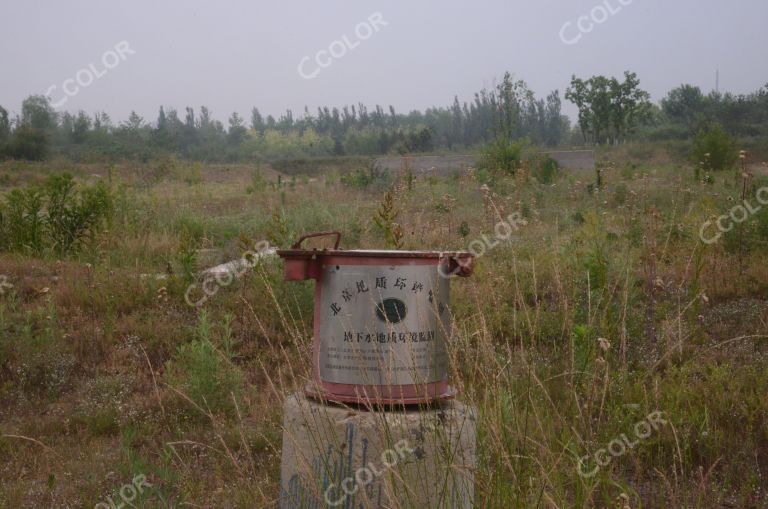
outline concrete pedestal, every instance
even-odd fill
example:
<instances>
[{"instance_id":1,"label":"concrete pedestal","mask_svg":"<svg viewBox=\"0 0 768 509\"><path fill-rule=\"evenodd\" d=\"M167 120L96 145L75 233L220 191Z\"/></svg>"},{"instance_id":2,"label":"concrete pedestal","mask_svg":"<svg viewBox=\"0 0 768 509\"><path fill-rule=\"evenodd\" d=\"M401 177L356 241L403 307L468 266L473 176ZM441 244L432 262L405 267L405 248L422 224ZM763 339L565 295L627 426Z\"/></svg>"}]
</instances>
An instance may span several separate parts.
<instances>
[{"instance_id":1,"label":"concrete pedestal","mask_svg":"<svg viewBox=\"0 0 768 509\"><path fill-rule=\"evenodd\" d=\"M315 509L336 507L344 509L425 509L429 508L472 509L474 500L474 472L476 460L476 410L455 401L442 403L439 407L419 410L371 412L355 408L320 403L301 394L293 394L285 401L281 477L280 509Z\"/></svg>"}]
</instances>

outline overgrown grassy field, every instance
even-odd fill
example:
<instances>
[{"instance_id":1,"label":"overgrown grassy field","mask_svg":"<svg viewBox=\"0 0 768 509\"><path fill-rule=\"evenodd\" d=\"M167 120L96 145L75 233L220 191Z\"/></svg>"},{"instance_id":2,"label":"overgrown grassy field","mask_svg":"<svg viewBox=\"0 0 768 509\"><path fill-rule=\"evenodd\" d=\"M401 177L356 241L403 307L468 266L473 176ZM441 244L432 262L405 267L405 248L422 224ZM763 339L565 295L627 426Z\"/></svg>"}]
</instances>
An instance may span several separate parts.
<instances>
[{"instance_id":1,"label":"overgrown grassy field","mask_svg":"<svg viewBox=\"0 0 768 509\"><path fill-rule=\"evenodd\" d=\"M78 508L119 502L119 489L143 474L147 483L129 507L275 507L278 497L283 399L302 385L308 373L314 283L284 283L280 259L268 258L196 307L185 300L199 270L236 258L263 241L285 247L304 232L333 229L343 231L342 248L354 248L457 249L492 241L477 260L474 276L451 283L455 333L450 345L451 381L478 411L478 460L475 505L484 508L760 508L768 506L768 206L760 206L755 193L768 183L765 166L696 178L692 167L631 147L602 152L601 173L519 169L513 176L472 171L450 177L402 172L392 175L365 169L286 176L265 165L205 165L172 160L106 165L4 163L0 168L3 199L0 305L0 508ZM699 238L706 220L727 213L746 198L758 210L710 245ZM494 242L496 225L516 211L524 220L509 240ZM635 425L653 414L665 421L642 440L635 439ZM77 186L63 194L46 178L70 172ZM36 210L32 193L12 195L9 191L49 185ZM622 435L638 442L620 454L604 453ZM44 204L60 199L65 220L54 218Z\"/></svg>"}]
</instances>

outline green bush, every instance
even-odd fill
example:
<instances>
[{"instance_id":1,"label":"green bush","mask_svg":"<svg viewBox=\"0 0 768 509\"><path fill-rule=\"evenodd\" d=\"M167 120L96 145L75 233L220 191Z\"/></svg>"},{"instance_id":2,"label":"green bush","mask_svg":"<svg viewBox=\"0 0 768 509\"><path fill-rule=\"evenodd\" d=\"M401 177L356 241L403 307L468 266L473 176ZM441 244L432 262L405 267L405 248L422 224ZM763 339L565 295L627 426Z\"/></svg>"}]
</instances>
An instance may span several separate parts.
<instances>
[{"instance_id":1,"label":"green bush","mask_svg":"<svg viewBox=\"0 0 768 509\"><path fill-rule=\"evenodd\" d=\"M0 247L4 250L40 252L43 248L44 243L43 200L41 194L35 189L14 189L7 197L4 203L0 205Z\"/></svg>"},{"instance_id":2,"label":"green bush","mask_svg":"<svg viewBox=\"0 0 768 509\"><path fill-rule=\"evenodd\" d=\"M359 169L341 176L340 180L343 185L360 189L365 189L369 187L374 187L378 189L387 187L391 179L390 172L381 169L372 160L368 165L366 169Z\"/></svg>"},{"instance_id":3,"label":"green bush","mask_svg":"<svg viewBox=\"0 0 768 509\"><path fill-rule=\"evenodd\" d=\"M32 186L25 189L13 189L0 205L0 249L38 253L48 249L60 254L68 253L76 250L103 227L111 217L113 209L113 198L111 190L103 183L88 187L78 188L70 174L65 174L49 176L42 186Z\"/></svg>"},{"instance_id":4,"label":"green bush","mask_svg":"<svg viewBox=\"0 0 768 509\"><path fill-rule=\"evenodd\" d=\"M519 167L521 162L523 150L527 144L525 140L509 141L505 138L499 137L487 145L483 150L477 164L478 169L482 170L497 171L501 171L512 176Z\"/></svg>"},{"instance_id":5,"label":"green bush","mask_svg":"<svg viewBox=\"0 0 768 509\"><path fill-rule=\"evenodd\" d=\"M251 175L251 183L246 189L246 194L252 194L256 192L260 192L265 190L268 185L268 180L264 175L259 164L252 172Z\"/></svg>"},{"instance_id":6,"label":"green bush","mask_svg":"<svg viewBox=\"0 0 768 509\"><path fill-rule=\"evenodd\" d=\"M233 353L233 341L228 330L222 335L220 348L214 344L215 332L205 313L202 313L199 319L194 340L179 347L173 359L169 361L166 367L166 376L170 384L184 394L197 405L206 411L233 414L235 409L233 398L239 401L243 390L244 376L240 369L232 363Z\"/></svg>"},{"instance_id":7,"label":"green bush","mask_svg":"<svg viewBox=\"0 0 768 509\"><path fill-rule=\"evenodd\" d=\"M557 176L559 167L558 162L546 155L544 156L535 156L530 159L531 173L534 178L541 184L551 184Z\"/></svg>"},{"instance_id":8,"label":"green bush","mask_svg":"<svg viewBox=\"0 0 768 509\"><path fill-rule=\"evenodd\" d=\"M720 124L714 123L707 128L699 131L694 140L691 152L691 160L693 164L702 166L705 171L717 171L731 169L734 165L738 157L738 153L735 139L726 132L725 132Z\"/></svg>"},{"instance_id":9,"label":"green bush","mask_svg":"<svg viewBox=\"0 0 768 509\"><path fill-rule=\"evenodd\" d=\"M49 137L45 130L26 126L20 126L14 133L5 150L8 155L13 158L37 161L43 160L48 156L49 150Z\"/></svg>"},{"instance_id":10,"label":"green bush","mask_svg":"<svg viewBox=\"0 0 768 509\"><path fill-rule=\"evenodd\" d=\"M51 241L51 247L59 253L69 252L78 246L86 237L95 233L111 214L112 208L112 196L108 187L102 183L81 189L78 194L75 182L69 174L50 176L45 182L44 193L47 199L47 209L46 222L48 234Z\"/></svg>"},{"instance_id":11,"label":"green bush","mask_svg":"<svg viewBox=\"0 0 768 509\"><path fill-rule=\"evenodd\" d=\"M750 214L743 222L733 222L733 228L723 234L722 239L723 245L727 251L734 253L746 251L754 251L763 252L768 246L768 207L760 205L757 193L759 189L768 187L768 177L757 177L748 192L746 200L756 212Z\"/></svg>"}]
</instances>

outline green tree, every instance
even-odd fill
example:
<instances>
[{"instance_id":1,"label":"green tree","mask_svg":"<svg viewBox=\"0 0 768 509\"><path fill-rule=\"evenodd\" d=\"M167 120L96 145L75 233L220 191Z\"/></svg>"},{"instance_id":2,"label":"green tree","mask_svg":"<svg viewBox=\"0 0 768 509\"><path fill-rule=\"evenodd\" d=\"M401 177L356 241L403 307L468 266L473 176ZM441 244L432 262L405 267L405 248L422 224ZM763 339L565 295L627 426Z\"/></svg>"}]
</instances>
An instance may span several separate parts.
<instances>
[{"instance_id":1,"label":"green tree","mask_svg":"<svg viewBox=\"0 0 768 509\"><path fill-rule=\"evenodd\" d=\"M91 120L81 109L73 122L71 136L73 143L77 144L81 144L85 142L91 127Z\"/></svg>"},{"instance_id":2,"label":"green tree","mask_svg":"<svg viewBox=\"0 0 768 509\"><path fill-rule=\"evenodd\" d=\"M626 71L623 82L603 76L594 76L585 81L573 76L565 97L579 108L579 126L585 141L590 141L599 144L611 141L618 142L624 139L635 130L638 125L649 117L651 107L649 94L638 87L640 83L635 73Z\"/></svg>"},{"instance_id":3,"label":"green tree","mask_svg":"<svg viewBox=\"0 0 768 509\"><path fill-rule=\"evenodd\" d=\"M36 129L23 124L15 130L9 144L7 145L6 152L11 158L40 161L46 158L49 151L49 136L47 132L41 129Z\"/></svg>"},{"instance_id":4,"label":"green tree","mask_svg":"<svg viewBox=\"0 0 768 509\"><path fill-rule=\"evenodd\" d=\"M454 102L451 108L451 122L449 135L446 140L449 149L453 148L454 144L461 143L464 131L462 110L456 95L454 98Z\"/></svg>"},{"instance_id":5,"label":"green tree","mask_svg":"<svg viewBox=\"0 0 768 509\"><path fill-rule=\"evenodd\" d=\"M502 81L497 87L496 94L491 96L490 101L495 108L495 133L497 137L502 137L509 141L522 137L522 129L523 125L522 118L524 105L533 100L533 93L523 80L513 81L511 73L506 72Z\"/></svg>"},{"instance_id":6,"label":"green tree","mask_svg":"<svg viewBox=\"0 0 768 509\"><path fill-rule=\"evenodd\" d=\"M143 117L139 116L135 111L131 111L128 120L121 125L126 129L134 132L138 132L142 127L144 123Z\"/></svg>"},{"instance_id":7,"label":"green tree","mask_svg":"<svg viewBox=\"0 0 768 509\"><path fill-rule=\"evenodd\" d=\"M0 105L0 156L2 156L3 150L5 144L8 140L11 132L10 127L10 123L8 111Z\"/></svg>"},{"instance_id":8,"label":"green tree","mask_svg":"<svg viewBox=\"0 0 768 509\"><path fill-rule=\"evenodd\" d=\"M651 105L649 93L639 88L640 81L635 74L625 70L624 81L620 82L614 78L610 79L611 107L610 117L615 141L620 141L624 139L636 129L637 125L649 118Z\"/></svg>"},{"instance_id":9,"label":"green tree","mask_svg":"<svg viewBox=\"0 0 768 509\"><path fill-rule=\"evenodd\" d=\"M47 97L40 95L32 95L25 99L22 104L22 110L21 123L31 128L50 132L57 124L57 114L51 106Z\"/></svg>"},{"instance_id":10,"label":"green tree","mask_svg":"<svg viewBox=\"0 0 768 509\"><path fill-rule=\"evenodd\" d=\"M683 126L691 135L695 133L703 120L705 98L699 87L685 84L670 91L667 95L661 102L662 110L668 119Z\"/></svg>"},{"instance_id":11,"label":"green tree","mask_svg":"<svg viewBox=\"0 0 768 509\"><path fill-rule=\"evenodd\" d=\"M243 120L237 112L233 112L229 119L228 140L230 144L239 145L245 138L247 131L243 124Z\"/></svg>"},{"instance_id":12,"label":"green tree","mask_svg":"<svg viewBox=\"0 0 768 509\"><path fill-rule=\"evenodd\" d=\"M51 135L57 124L57 115L46 97L41 95L31 95L22 102L22 114L6 151L10 156L18 159L41 160L48 156L49 149L49 142Z\"/></svg>"},{"instance_id":13,"label":"green tree","mask_svg":"<svg viewBox=\"0 0 768 509\"><path fill-rule=\"evenodd\" d=\"M263 134L266 126L265 125L264 119L260 112L259 112L258 108L254 107L251 112L251 128L260 134Z\"/></svg>"},{"instance_id":14,"label":"green tree","mask_svg":"<svg viewBox=\"0 0 768 509\"><path fill-rule=\"evenodd\" d=\"M565 98L576 105L579 111L578 116L578 123L584 142L587 142L592 131L592 125L594 124L593 115L590 103L590 93L587 84L584 80L576 78L574 74L572 78L570 87L566 88Z\"/></svg>"},{"instance_id":15,"label":"green tree","mask_svg":"<svg viewBox=\"0 0 768 509\"><path fill-rule=\"evenodd\" d=\"M542 131L542 142L551 147L558 146L570 129L570 121L567 116L562 114L562 104L558 90L555 90L547 96L544 108L544 113Z\"/></svg>"}]
</instances>

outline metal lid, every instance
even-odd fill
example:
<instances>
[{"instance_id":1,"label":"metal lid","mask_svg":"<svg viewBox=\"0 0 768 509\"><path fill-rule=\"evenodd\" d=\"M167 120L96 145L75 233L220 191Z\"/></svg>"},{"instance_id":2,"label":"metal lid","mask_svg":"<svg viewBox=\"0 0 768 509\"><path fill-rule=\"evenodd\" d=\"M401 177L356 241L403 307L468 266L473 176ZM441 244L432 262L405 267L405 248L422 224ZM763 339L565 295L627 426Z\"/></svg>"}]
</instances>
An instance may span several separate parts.
<instances>
[{"instance_id":1,"label":"metal lid","mask_svg":"<svg viewBox=\"0 0 768 509\"><path fill-rule=\"evenodd\" d=\"M319 256L352 257L395 258L440 259L447 257L454 258L461 258L472 257L471 253L464 251L435 251L413 250L380 250L370 249L348 250L340 249L339 245L341 236L340 232L330 231L306 234L301 237L288 249L277 250L277 254L284 258L311 258ZM308 238L328 236L337 236L333 249L319 249L315 248L305 249L301 247L301 243Z\"/></svg>"},{"instance_id":2,"label":"metal lid","mask_svg":"<svg viewBox=\"0 0 768 509\"><path fill-rule=\"evenodd\" d=\"M353 264L381 264L381 259L418 260L430 260L422 263L402 261L396 262L392 260L391 264L396 265L423 264L429 265L433 259L442 275L446 277L456 276L467 277L473 273L474 255L468 252L456 251L414 251L392 250L339 250L340 232L318 232L302 236L290 249L278 250L277 254L285 260L285 276L287 280L322 279L322 267L329 258L337 258L334 263L340 263L338 258L356 258L361 261L349 262ZM301 249L301 242L308 238L324 236L335 235L336 239L333 249ZM373 259L362 262L363 258Z\"/></svg>"},{"instance_id":3,"label":"metal lid","mask_svg":"<svg viewBox=\"0 0 768 509\"><path fill-rule=\"evenodd\" d=\"M356 250L330 249L287 249L283 250L277 250L277 254L282 257L299 258L309 258L321 256L348 257L396 258L440 259L447 257L458 257L460 258L473 256L470 252L447 251L422 251L390 250L368 250L364 249Z\"/></svg>"}]
</instances>

